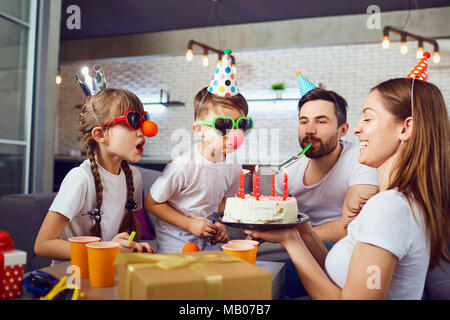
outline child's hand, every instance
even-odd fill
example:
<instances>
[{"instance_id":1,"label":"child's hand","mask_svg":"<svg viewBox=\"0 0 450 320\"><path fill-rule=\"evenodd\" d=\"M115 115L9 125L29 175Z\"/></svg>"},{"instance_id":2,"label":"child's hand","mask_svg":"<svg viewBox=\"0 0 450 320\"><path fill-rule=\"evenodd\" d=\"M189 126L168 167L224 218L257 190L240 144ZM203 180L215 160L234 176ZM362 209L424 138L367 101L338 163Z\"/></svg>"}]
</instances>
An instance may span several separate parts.
<instances>
[{"instance_id":1,"label":"child's hand","mask_svg":"<svg viewBox=\"0 0 450 320\"><path fill-rule=\"evenodd\" d=\"M142 243L136 243L136 245L134 249L133 248L133 252L143 253L147 252L148 253L156 253L156 250L150 246L151 245L145 242L140 242Z\"/></svg>"},{"instance_id":2,"label":"child's hand","mask_svg":"<svg viewBox=\"0 0 450 320\"><path fill-rule=\"evenodd\" d=\"M219 222L215 222L215 223L218 227L219 228L217 233L216 234L213 238L214 243L215 242L219 242L224 243L222 242L227 242L229 239L226 227L225 225Z\"/></svg>"},{"instance_id":3,"label":"child's hand","mask_svg":"<svg viewBox=\"0 0 450 320\"><path fill-rule=\"evenodd\" d=\"M118 243L120 245L119 250L119 252L132 252L134 248L136 245L136 243L132 241L128 241L129 236L130 236L127 232L123 232L123 233L118 234L110 241Z\"/></svg>"},{"instance_id":4,"label":"child's hand","mask_svg":"<svg viewBox=\"0 0 450 320\"><path fill-rule=\"evenodd\" d=\"M195 236L205 238L210 238L214 236L218 231L219 227L209 221L198 219L191 219L189 229L188 231L195 235Z\"/></svg>"},{"instance_id":5,"label":"child's hand","mask_svg":"<svg viewBox=\"0 0 450 320\"><path fill-rule=\"evenodd\" d=\"M146 249L148 253L156 253L156 250L151 247L148 243L139 243L132 241L128 241L130 235L126 232L124 232L115 236L115 237L110 241L115 242L120 244L119 251L120 252L132 252L136 249L137 252L143 252L144 247Z\"/></svg>"}]
</instances>

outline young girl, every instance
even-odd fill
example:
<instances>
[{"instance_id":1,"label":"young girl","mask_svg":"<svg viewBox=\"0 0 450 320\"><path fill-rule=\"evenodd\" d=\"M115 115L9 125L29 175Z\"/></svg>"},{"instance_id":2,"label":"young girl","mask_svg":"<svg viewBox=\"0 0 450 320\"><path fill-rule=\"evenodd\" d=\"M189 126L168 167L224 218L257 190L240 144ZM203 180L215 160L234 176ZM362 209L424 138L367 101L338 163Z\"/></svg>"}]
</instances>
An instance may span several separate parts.
<instances>
[{"instance_id":1,"label":"young girl","mask_svg":"<svg viewBox=\"0 0 450 320\"><path fill-rule=\"evenodd\" d=\"M449 147L450 133L448 113L441 93L435 85L416 79L399 78L383 82L372 89L363 107L361 120L353 130L361 142L359 162L377 168L380 192L367 201L357 217L349 224L347 236L335 244L328 254L308 222L296 228L276 231L249 232L254 237L281 243L287 250L310 297L316 299L421 299L427 272L439 264L441 258L449 262L448 244L450 225L449 217L450 207Z\"/></svg>"},{"instance_id":2,"label":"young girl","mask_svg":"<svg viewBox=\"0 0 450 320\"><path fill-rule=\"evenodd\" d=\"M58 192L44 220L35 242L35 251L37 255L58 260L70 260L70 245L67 240L71 237L89 235L100 237L104 241L113 241L120 244L120 251L141 251L156 252L149 244L128 241L130 231L136 231L138 240L140 236L140 230L133 213L134 209L142 206L142 180L139 170L128 165L128 161L137 162L142 155L145 142L142 125L148 116L144 111L141 101L130 91L119 89L105 89L87 97L81 111L79 128L88 157L80 166L71 170L64 179Z\"/></svg>"}]
</instances>

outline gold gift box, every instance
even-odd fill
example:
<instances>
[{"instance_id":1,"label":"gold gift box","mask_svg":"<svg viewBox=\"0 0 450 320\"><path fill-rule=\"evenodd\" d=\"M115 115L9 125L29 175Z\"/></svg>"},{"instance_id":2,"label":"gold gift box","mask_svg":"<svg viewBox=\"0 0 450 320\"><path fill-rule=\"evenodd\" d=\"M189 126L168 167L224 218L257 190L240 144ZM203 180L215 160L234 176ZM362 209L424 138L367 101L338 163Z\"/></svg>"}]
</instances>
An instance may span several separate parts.
<instances>
[{"instance_id":1,"label":"gold gift box","mask_svg":"<svg viewBox=\"0 0 450 320\"><path fill-rule=\"evenodd\" d=\"M119 253L116 260L118 271L118 291L120 299L149 300L270 300L272 292L272 277L271 272L226 254L221 251L205 251L201 252L166 254L159 254Z\"/></svg>"}]
</instances>

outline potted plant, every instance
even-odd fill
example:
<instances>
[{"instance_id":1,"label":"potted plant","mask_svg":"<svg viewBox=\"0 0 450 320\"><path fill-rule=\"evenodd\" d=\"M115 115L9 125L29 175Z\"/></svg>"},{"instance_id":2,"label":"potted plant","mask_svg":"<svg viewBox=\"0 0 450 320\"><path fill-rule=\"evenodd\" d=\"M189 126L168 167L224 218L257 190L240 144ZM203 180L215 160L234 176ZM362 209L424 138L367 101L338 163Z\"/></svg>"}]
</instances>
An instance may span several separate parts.
<instances>
[{"instance_id":1,"label":"potted plant","mask_svg":"<svg viewBox=\"0 0 450 320\"><path fill-rule=\"evenodd\" d=\"M285 87L284 83L277 83L272 85L272 91L273 89L276 93L276 97L277 99L281 99L282 93L285 88Z\"/></svg>"}]
</instances>

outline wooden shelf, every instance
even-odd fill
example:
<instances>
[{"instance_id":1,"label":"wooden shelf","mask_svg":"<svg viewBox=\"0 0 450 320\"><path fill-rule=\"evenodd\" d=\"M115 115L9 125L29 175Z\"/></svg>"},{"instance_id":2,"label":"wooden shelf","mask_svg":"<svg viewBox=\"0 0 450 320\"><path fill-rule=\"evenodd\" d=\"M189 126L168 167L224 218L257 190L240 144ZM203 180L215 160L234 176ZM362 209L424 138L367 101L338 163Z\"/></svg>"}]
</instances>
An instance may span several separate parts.
<instances>
[{"instance_id":1,"label":"wooden shelf","mask_svg":"<svg viewBox=\"0 0 450 320\"><path fill-rule=\"evenodd\" d=\"M273 98L269 99L246 99L247 101L254 102L252 101L258 102L262 102L267 101L265 102L282 101L297 101L301 98L281 98L279 99Z\"/></svg>"},{"instance_id":2,"label":"wooden shelf","mask_svg":"<svg viewBox=\"0 0 450 320\"><path fill-rule=\"evenodd\" d=\"M185 105L185 103L180 101L169 101L171 102L161 103L159 102L143 103L143 105L162 105L166 107L170 107L183 106Z\"/></svg>"}]
</instances>

